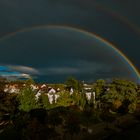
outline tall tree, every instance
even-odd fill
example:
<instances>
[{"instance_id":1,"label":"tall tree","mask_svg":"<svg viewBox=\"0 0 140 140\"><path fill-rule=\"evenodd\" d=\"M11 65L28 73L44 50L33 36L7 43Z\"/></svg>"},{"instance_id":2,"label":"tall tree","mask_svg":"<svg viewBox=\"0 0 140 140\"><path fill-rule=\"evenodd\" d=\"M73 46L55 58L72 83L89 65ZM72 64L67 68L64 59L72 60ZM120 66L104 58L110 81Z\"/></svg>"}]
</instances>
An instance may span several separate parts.
<instances>
[{"instance_id":1,"label":"tall tree","mask_svg":"<svg viewBox=\"0 0 140 140\"><path fill-rule=\"evenodd\" d=\"M82 87L82 85L78 80L73 77L69 77L66 81L66 85L69 87L71 87L75 90L81 91Z\"/></svg>"},{"instance_id":2,"label":"tall tree","mask_svg":"<svg viewBox=\"0 0 140 140\"><path fill-rule=\"evenodd\" d=\"M22 110L28 112L32 109L34 109L39 108L39 104L38 103L35 99L35 94L32 90L31 88L27 87L25 87L25 88L21 90L17 97L17 99L19 103L19 110Z\"/></svg>"},{"instance_id":3,"label":"tall tree","mask_svg":"<svg viewBox=\"0 0 140 140\"><path fill-rule=\"evenodd\" d=\"M114 79L110 85L109 84L109 89L103 97L102 99L107 103L110 103L111 107L115 107L113 108L118 109L120 107L124 107L122 108L126 111L130 111L131 112L135 110L135 108L137 101L137 90L136 92L137 87L135 83L127 80L119 79Z\"/></svg>"}]
</instances>

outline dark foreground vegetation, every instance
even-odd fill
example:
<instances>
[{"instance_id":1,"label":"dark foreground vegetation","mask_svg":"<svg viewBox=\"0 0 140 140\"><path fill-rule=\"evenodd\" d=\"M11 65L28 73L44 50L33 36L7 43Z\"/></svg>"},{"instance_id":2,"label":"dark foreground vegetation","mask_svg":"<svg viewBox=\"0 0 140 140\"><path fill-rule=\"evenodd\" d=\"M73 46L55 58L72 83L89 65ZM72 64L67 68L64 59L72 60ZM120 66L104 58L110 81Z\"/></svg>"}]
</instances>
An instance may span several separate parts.
<instances>
[{"instance_id":1,"label":"dark foreground vegetation","mask_svg":"<svg viewBox=\"0 0 140 140\"><path fill-rule=\"evenodd\" d=\"M90 88L90 92L96 95L91 94L91 98L89 100L86 96L85 92L84 84L80 82L73 78L68 79L65 85L52 85L60 88L61 90L55 94L59 95L57 102L50 103L48 97L45 92L47 91L42 92L38 99L35 98L37 91L33 91L30 86L33 81L27 81L23 82L19 81L14 81L20 85L25 84L27 86L21 87L19 93L5 93L4 90L6 84L12 84L7 81L1 81L0 86L0 140L49 140L47 139L54 140L90 140L94 139L98 140L125 139L140 139L139 131L140 127L140 87L133 82L125 80L115 79L108 83L103 80L98 80L94 83L86 86L86 87ZM73 92L74 93L70 94L69 87L73 87Z\"/></svg>"}]
</instances>

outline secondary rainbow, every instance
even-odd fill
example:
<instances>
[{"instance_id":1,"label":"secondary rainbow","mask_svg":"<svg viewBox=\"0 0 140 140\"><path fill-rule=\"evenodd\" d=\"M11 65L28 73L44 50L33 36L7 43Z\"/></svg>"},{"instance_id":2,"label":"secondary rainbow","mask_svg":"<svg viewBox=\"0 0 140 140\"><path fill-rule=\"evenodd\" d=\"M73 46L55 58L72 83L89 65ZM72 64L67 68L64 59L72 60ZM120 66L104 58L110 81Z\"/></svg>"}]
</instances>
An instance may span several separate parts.
<instances>
[{"instance_id":1,"label":"secondary rainbow","mask_svg":"<svg viewBox=\"0 0 140 140\"><path fill-rule=\"evenodd\" d=\"M104 13L108 14L108 15L112 17L110 18L116 19L118 19L116 20L121 22L126 26L130 28L128 29L130 29L139 35L140 35L140 28L130 20L128 19L126 18L128 17L123 16L120 14L119 14L109 7L108 7L103 4L96 2L94 2L94 5L96 8Z\"/></svg>"},{"instance_id":2,"label":"secondary rainbow","mask_svg":"<svg viewBox=\"0 0 140 140\"><path fill-rule=\"evenodd\" d=\"M0 42L10 38L18 34L18 33L29 32L34 30L45 29L49 29L47 28L52 29L50 28L55 29L55 28L58 29L66 29L77 32L80 32L88 36L93 37L102 42L111 48L118 54L120 55L122 59L136 75L138 77L138 81L140 81L140 74L136 68L133 64L127 57L125 54L124 54L116 47L111 43L100 37L94 33L86 31L86 30L80 28L67 26L59 25L42 25L38 26L33 26L28 28L24 28L16 31L14 32L9 33L6 35L0 38Z\"/></svg>"}]
</instances>

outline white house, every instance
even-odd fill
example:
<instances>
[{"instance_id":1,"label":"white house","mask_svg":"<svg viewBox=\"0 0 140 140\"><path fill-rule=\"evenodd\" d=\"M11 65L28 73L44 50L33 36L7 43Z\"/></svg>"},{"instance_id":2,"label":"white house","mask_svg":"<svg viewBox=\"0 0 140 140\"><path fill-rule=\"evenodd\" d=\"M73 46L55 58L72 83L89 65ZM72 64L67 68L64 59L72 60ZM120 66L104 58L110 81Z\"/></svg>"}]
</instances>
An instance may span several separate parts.
<instances>
[{"instance_id":1,"label":"white house","mask_svg":"<svg viewBox=\"0 0 140 140\"><path fill-rule=\"evenodd\" d=\"M84 87L84 90L91 90L91 88L89 87Z\"/></svg>"},{"instance_id":2,"label":"white house","mask_svg":"<svg viewBox=\"0 0 140 140\"><path fill-rule=\"evenodd\" d=\"M19 93L20 89L19 89L17 84L13 84L15 85L6 85L4 89L4 92L11 93Z\"/></svg>"},{"instance_id":3,"label":"white house","mask_svg":"<svg viewBox=\"0 0 140 140\"><path fill-rule=\"evenodd\" d=\"M8 92L8 89L9 91L8 85L5 85L4 92Z\"/></svg>"},{"instance_id":4,"label":"white house","mask_svg":"<svg viewBox=\"0 0 140 140\"><path fill-rule=\"evenodd\" d=\"M60 90L60 88L57 88L57 92L61 91Z\"/></svg>"},{"instance_id":5,"label":"white house","mask_svg":"<svg viewBox=\"0 0 140 140\"><path fill-rule=\"evenodd\" d=\"M54 95L52 94L48 94L47 93L50 104L52 104L54 99Z\"/></svg>"},{"instance_id":6,"label":"white house","mask_svg":"<svg viewBox=\"0 0 140 140\"><path fill-rule=\"evenodd\" d=\"M46 88L46 85L44 83L42 86L41 84L41 88Z\"/></svg>"},{"instance_id":7,"label":"white house","mask_svg":"<svg viewBox=\"0 0 140 140\"><path fill-rule=\"evenodd\" d=\"M56 104L57 100L57 99L61 96L57 94L54 95L55 101Z\"/></svg>"},{"instance_id":8,"label":"white house","mask_svg":"<svg viewBox=\"0 0 140 140\"><path fill-rule=\"evenodd\" d=\"M88 100L91 100L91 97L93 93L93 98L95 101L95 92L87 92L85 93Z\"/></svg>"},{"instance_id":9,"label":"white house","mask_svg":"<svg viewBox=\"0 0 140 140\"><path fill-rule=\"evenodd\" d=\"M88 100L92 99L91 98L91 94L93 93L89 92L87 92L85 93Z\"/></svg>"},{"instance_id":10,"label":"white house","mask_svg":"<svg viewBox=\"0 0 140 140\"><path fill-rule=\"evenodd\" d=\"M30 86L32 89L34 91L38 89L38 86L31 84Z\"/></svg>"},{"instance_id":11,"label":"white house","mask_svg":"<svg viewBox=\"0 0 140 140\"><path fill-rule=\"evenodd\" d=\"M56 93L56 90L52 88L47 92L50 93Z\"/></svg>"},{"instance_id":12,"label":"white house","mask_svg":"<svg viewBox=\"0 0 140 140\"><path fill-rule=\"evenodd\" d=\"M36 100L40 99L39 98L40 95L41 97L41 91L39 90L35 96Z\"/></svg>"},{"instance_id":13,"label":"white house","mask_svg":"<svg viewBox=\"0 0 140 140\"><path fill-rule=\"evenodd\" d=\"M74 91L72 87L70 90L70 95L72 95Z\"/></svg>"}]
</instances>

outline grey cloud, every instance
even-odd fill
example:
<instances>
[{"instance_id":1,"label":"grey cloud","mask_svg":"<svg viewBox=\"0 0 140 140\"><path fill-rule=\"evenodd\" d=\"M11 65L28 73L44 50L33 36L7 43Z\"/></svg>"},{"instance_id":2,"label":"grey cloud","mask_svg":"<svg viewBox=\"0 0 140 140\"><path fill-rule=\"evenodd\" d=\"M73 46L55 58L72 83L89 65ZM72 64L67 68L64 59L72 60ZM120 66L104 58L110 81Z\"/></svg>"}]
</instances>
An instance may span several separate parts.
<instances>
[{"instance_id":1,"label":"grey cloud","mask_svg":"<svg viewBox=\"0 0 140 140\"><path fill-rule=\"evenodd\" d=\"M57 75L55 74L60 75L71 74L75 74L79 73L79 69L75 68L61 67L55 67L53 68L48 68L45 70L44 68L43 72L44 70L44 74L48 75L52 74L50 75Z\"/></svg>"},{"instance_id":2,"label":"grey cloud","mask_svg":"<svg viewBox=\"0 0 140 140\"><path fill-rule=\"evenodd\" d=\"M2 73L4 74L0 74L1 77L4 77L9 79L13 79L26 78L30 78L32 77L28 74L20 73L16 74L8 73L10 74L6 74Z\"/></svg>"},{"instance_id":3,"label":"grey cloud","mask_svg":"<svg viewBox=\"0 0 140 140\"><path fill-rule=\"evenodd\" d=\"M112 69L111 68L108 64L108 67L106 64L93 62L79 61L75 61L77 62L72 62L76 64L75 66L69 67L60 66L56 67L57 66L51 67L50 67L39 69L41 75L69 75L76 74L80 75L82 74L86 75L91 74L95 74L100 71L101 73L101 71L108 72Z\"/></svg>"},{"instance_id":4,"label":"grey cloud","mask_svg":"<svg viewBox=\"0 0 140 140\"><path fill-rule=\"evenodd\" d=\"M31 75L37 74L38 76L39 72L37 69L27 66L11 65L7 65L7 67L8 67L12 70L24 73L33 74Z\"/></svg>"}]
</instances>

